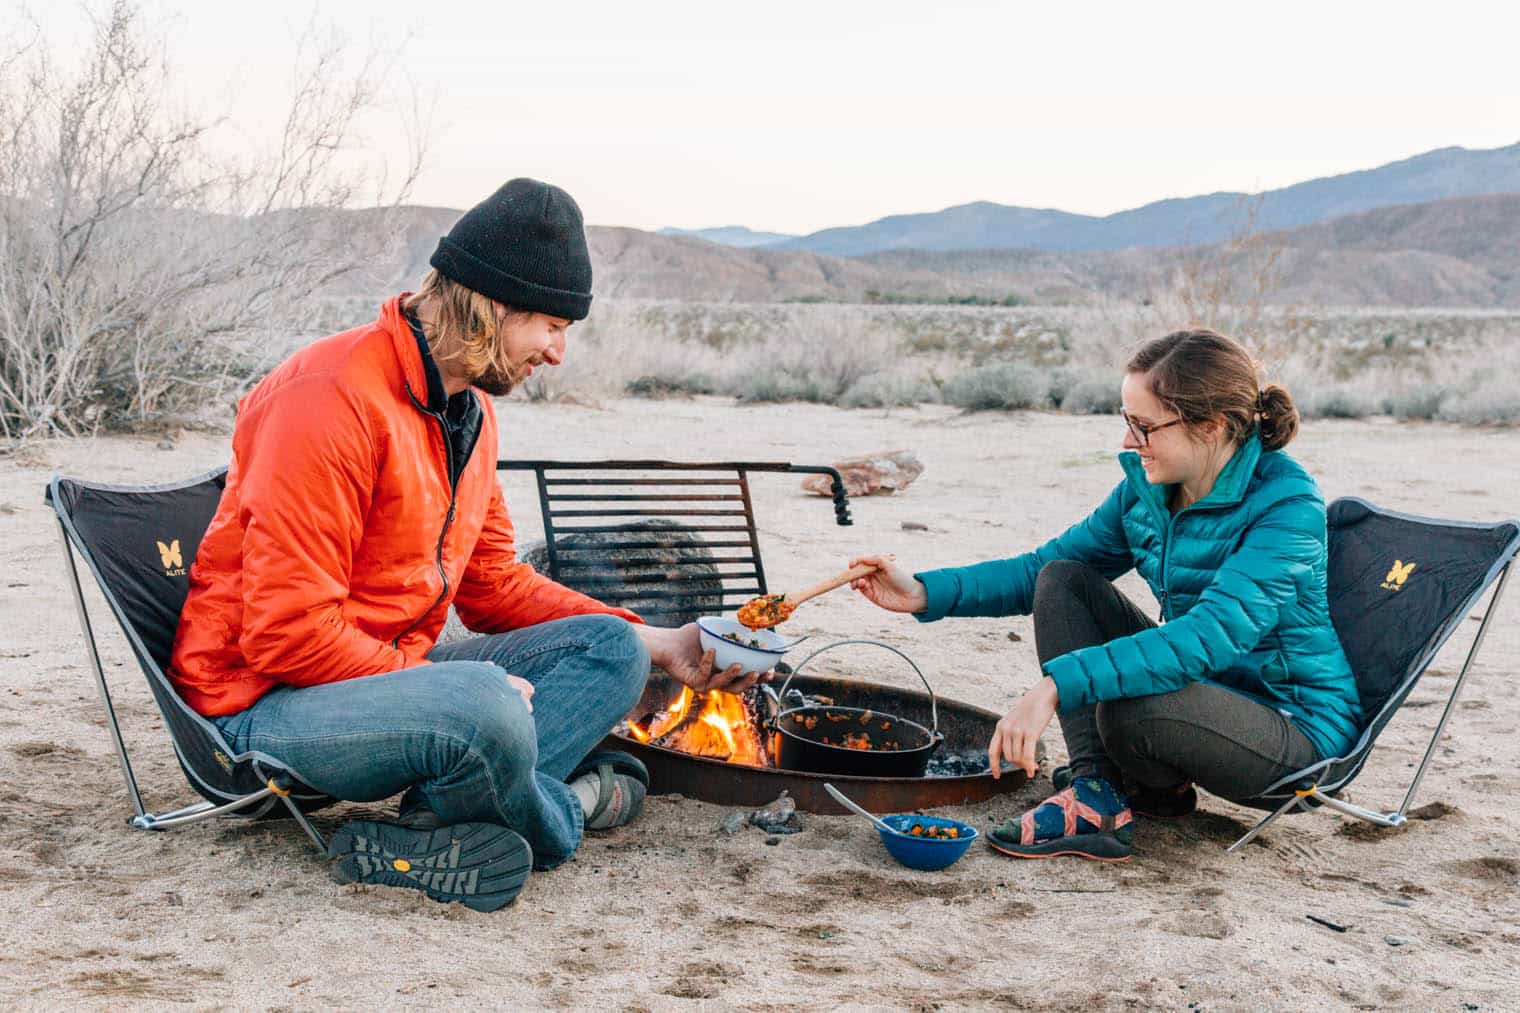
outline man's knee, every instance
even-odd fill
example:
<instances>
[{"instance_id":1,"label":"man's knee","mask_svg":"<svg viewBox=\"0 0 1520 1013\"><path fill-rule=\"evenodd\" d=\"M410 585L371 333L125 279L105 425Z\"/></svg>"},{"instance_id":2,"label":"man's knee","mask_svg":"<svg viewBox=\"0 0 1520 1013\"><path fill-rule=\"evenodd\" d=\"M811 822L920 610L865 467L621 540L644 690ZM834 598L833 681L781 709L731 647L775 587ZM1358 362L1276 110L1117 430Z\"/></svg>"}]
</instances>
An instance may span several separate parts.
<instances>
[{"instance_id":1,"label":"man's knee","mask_svg":"<svg viewBox=\"0 0 1520 1013\"><path fill-rule=\"evenodd\" d=\"M537 762L537 741L535 725L527 704L520 692L509 683L505 669L491 662L450 662L437 665L439 680L436 715L442 736L476 758L531 770Z\"/></svg>"},{"instance_id":2,"label":"man's knee","mask_svg":"<svg viewBox=\"0 0 1520 1013\"><path fill-rule=\"evenodd\" d=\"M618 617L609 615L580 616L592 645L591 655L602 664L607 676L606 690L609 697L622 705L619 713L625 713L637 703L650 671L650 659L648 651L634 625Z\"/></svg>"}]
</instances>

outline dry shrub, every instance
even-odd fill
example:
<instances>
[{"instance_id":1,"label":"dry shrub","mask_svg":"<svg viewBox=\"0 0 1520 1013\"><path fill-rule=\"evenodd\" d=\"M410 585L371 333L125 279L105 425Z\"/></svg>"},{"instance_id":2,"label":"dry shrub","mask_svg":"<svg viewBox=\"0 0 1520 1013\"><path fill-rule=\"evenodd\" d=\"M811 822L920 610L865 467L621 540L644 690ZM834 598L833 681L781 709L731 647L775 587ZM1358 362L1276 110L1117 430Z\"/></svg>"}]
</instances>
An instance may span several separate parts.
<instances>
[{"instance_id":1,"label":"dry shrub","mask_svg":"<svg viewBox=\"0 0 1520 1013\"><path fill-rule=\"evenodd\" d=\"M1401 420L1431 421L1439 417L1443 401L1448 397L1449 391L1444 384L1417 381L1385 397L1382 404L1384 413Z\"/></svg>"},{"instance_id":2,"label":"dry shrub","mask_svg":"<svg viewBox=\"0 0 1520 1013\"><path fill-rule=\"evenodd\" d=\"M839 401L842 406L854 408L880 408L907 407L938 401L939 393L932 383L925 380L885 373L878 373L863 378L843 394Z\"/></svg>"},{"instance_id":3,"label":"dry shrub","mask_svg":"<svg viewBox=\"0 0 1520 1013\"><path fill-rule=\"evenodd\" d=\"M8 37L0 71L0 436L15 441L39 435L137 427L222 405L310 328L309 297L343 276L390 257L395 230L385 210L339 219L332 213L358 202L394 205L407 193L421 160L420 146L398 184L345 167L361 116L380 102L381 67L376 56L353 63L340 41L304 38L288 114L269 151L222 157L216 141L217 120L177 109L169 98L177 88L135 5L118 0L93 18L93 40L77 60L60 61L35 28L29 38Z\"/></svg>"},{"instance_id":4,"label":"dry shrub","mask_svg":"<svg viewBox=\"0 0 1520 1013\"><path fill-rule=\"evenodd\" d=\"M976 367L953 377L944 384L943 395L945 402L968 411L1033 409L1049 407L1049 379L1045 372L1035 367L1012 363L999 363L993 365Z\"/></svg>"},{"instance_id":5,"label":"dry shrub","mask_svg":"<svg viewBox=\"0 0 1520 1013\"><path fill-rule=\"evenodd\" d=\"M1116 377L1111 378L1094 378L1081 381L1071 388L1060 405L1061 409L1070 414L1117 414L1121 408L1120 380Z\"/></svg>"},{"instance_id":6,"label":"dry shrub","mask_svg":"<svg viewBox=\"0 0 1520 1013\"><path fill-rule=\"evenodd\" d=\"M1442 401L1438 416L1442 420L1467 424L1489 424L1512 425L1520 423L1520 391L1516 388L1511 373L1510 377L1494 377L1464 393L1454 393Z\"/></svg>"}]
</instances>

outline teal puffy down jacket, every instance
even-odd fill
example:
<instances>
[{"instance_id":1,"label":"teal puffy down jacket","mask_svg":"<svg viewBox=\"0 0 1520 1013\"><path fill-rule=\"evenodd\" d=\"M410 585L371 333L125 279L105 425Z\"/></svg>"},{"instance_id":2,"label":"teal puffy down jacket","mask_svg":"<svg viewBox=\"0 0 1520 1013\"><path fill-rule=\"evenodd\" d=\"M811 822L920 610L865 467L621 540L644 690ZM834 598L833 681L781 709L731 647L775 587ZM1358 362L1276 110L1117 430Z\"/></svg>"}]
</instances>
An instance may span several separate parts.
<instances>
[{"instance_id":1,"label":"teal puffy down jacket","mask_svg":"<svg viewBox=\"0 0 1520 1013\"><path fill-rule=\"evenodd\" d=\"M1054 658L1043 667L1057 685L1062 711L1109 700L1166 693L1203 679L1242 693L1289 716L1324 757L1344 755L1359 734L1362 716L1354 677L1331 622L1326 593L1326 508L1316 483L1297 462L1281 451L1265 452L1254 435L1236 451L1205 498L1174 515L1167 510L1164 487L1150 485L1134 451L1118 456L1127 477L1088 518L1032 552L1013 558L916 574L928 591L928 606L917 618L928 622L947 616L1004 616L1030 613L1037 575L1046 563L1060 559L1082 561L1112 580L1134 567L1149 584L1162 607L1162 626Z\"/></svg>"}]
</instances>

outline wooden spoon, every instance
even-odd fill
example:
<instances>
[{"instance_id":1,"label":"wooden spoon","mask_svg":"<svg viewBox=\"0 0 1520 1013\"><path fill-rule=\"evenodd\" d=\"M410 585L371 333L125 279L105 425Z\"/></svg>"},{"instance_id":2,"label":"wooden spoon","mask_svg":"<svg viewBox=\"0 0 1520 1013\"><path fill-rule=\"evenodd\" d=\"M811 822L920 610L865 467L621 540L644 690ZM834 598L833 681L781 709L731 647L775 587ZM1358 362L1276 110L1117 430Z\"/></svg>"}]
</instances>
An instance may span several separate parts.
<instances>
[{"instance_id":1,"label":"wooden spoon","mask_svg":"<svg viewBox=\"0 0 1520 1013\"><path fill-rule=\"evenodd\" d=\"M824 593L850 583L875 571L876 567L870 564L861 564L816 584L800 593L780 595L775 594L756 597L747 602L739 609L736 617L739 622L752 630L772 627L788 619L797 606Z\"/></svg>"}]
</instances>

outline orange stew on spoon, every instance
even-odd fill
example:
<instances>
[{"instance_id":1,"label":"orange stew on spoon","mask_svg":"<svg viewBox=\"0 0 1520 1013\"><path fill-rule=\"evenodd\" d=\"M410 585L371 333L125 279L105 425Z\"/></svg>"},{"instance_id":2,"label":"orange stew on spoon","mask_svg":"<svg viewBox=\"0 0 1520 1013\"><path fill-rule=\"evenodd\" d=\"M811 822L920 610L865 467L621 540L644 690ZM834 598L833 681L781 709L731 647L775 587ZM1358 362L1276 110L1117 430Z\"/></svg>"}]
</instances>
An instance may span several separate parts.
<instances>
[{"instance_id":1,"label":"orange stew on spoon","mask_svg":"<svg viewBox=\"0 0 1520 1013\"><path fill-rule=\"evenodd\" d=\"M785 595L775 594L753 598L740 607L736 615L737 620L749 629L754 630L772 627L788 619L792 614L794 606L785 601Z\"/></svg>"}]
</instances>

